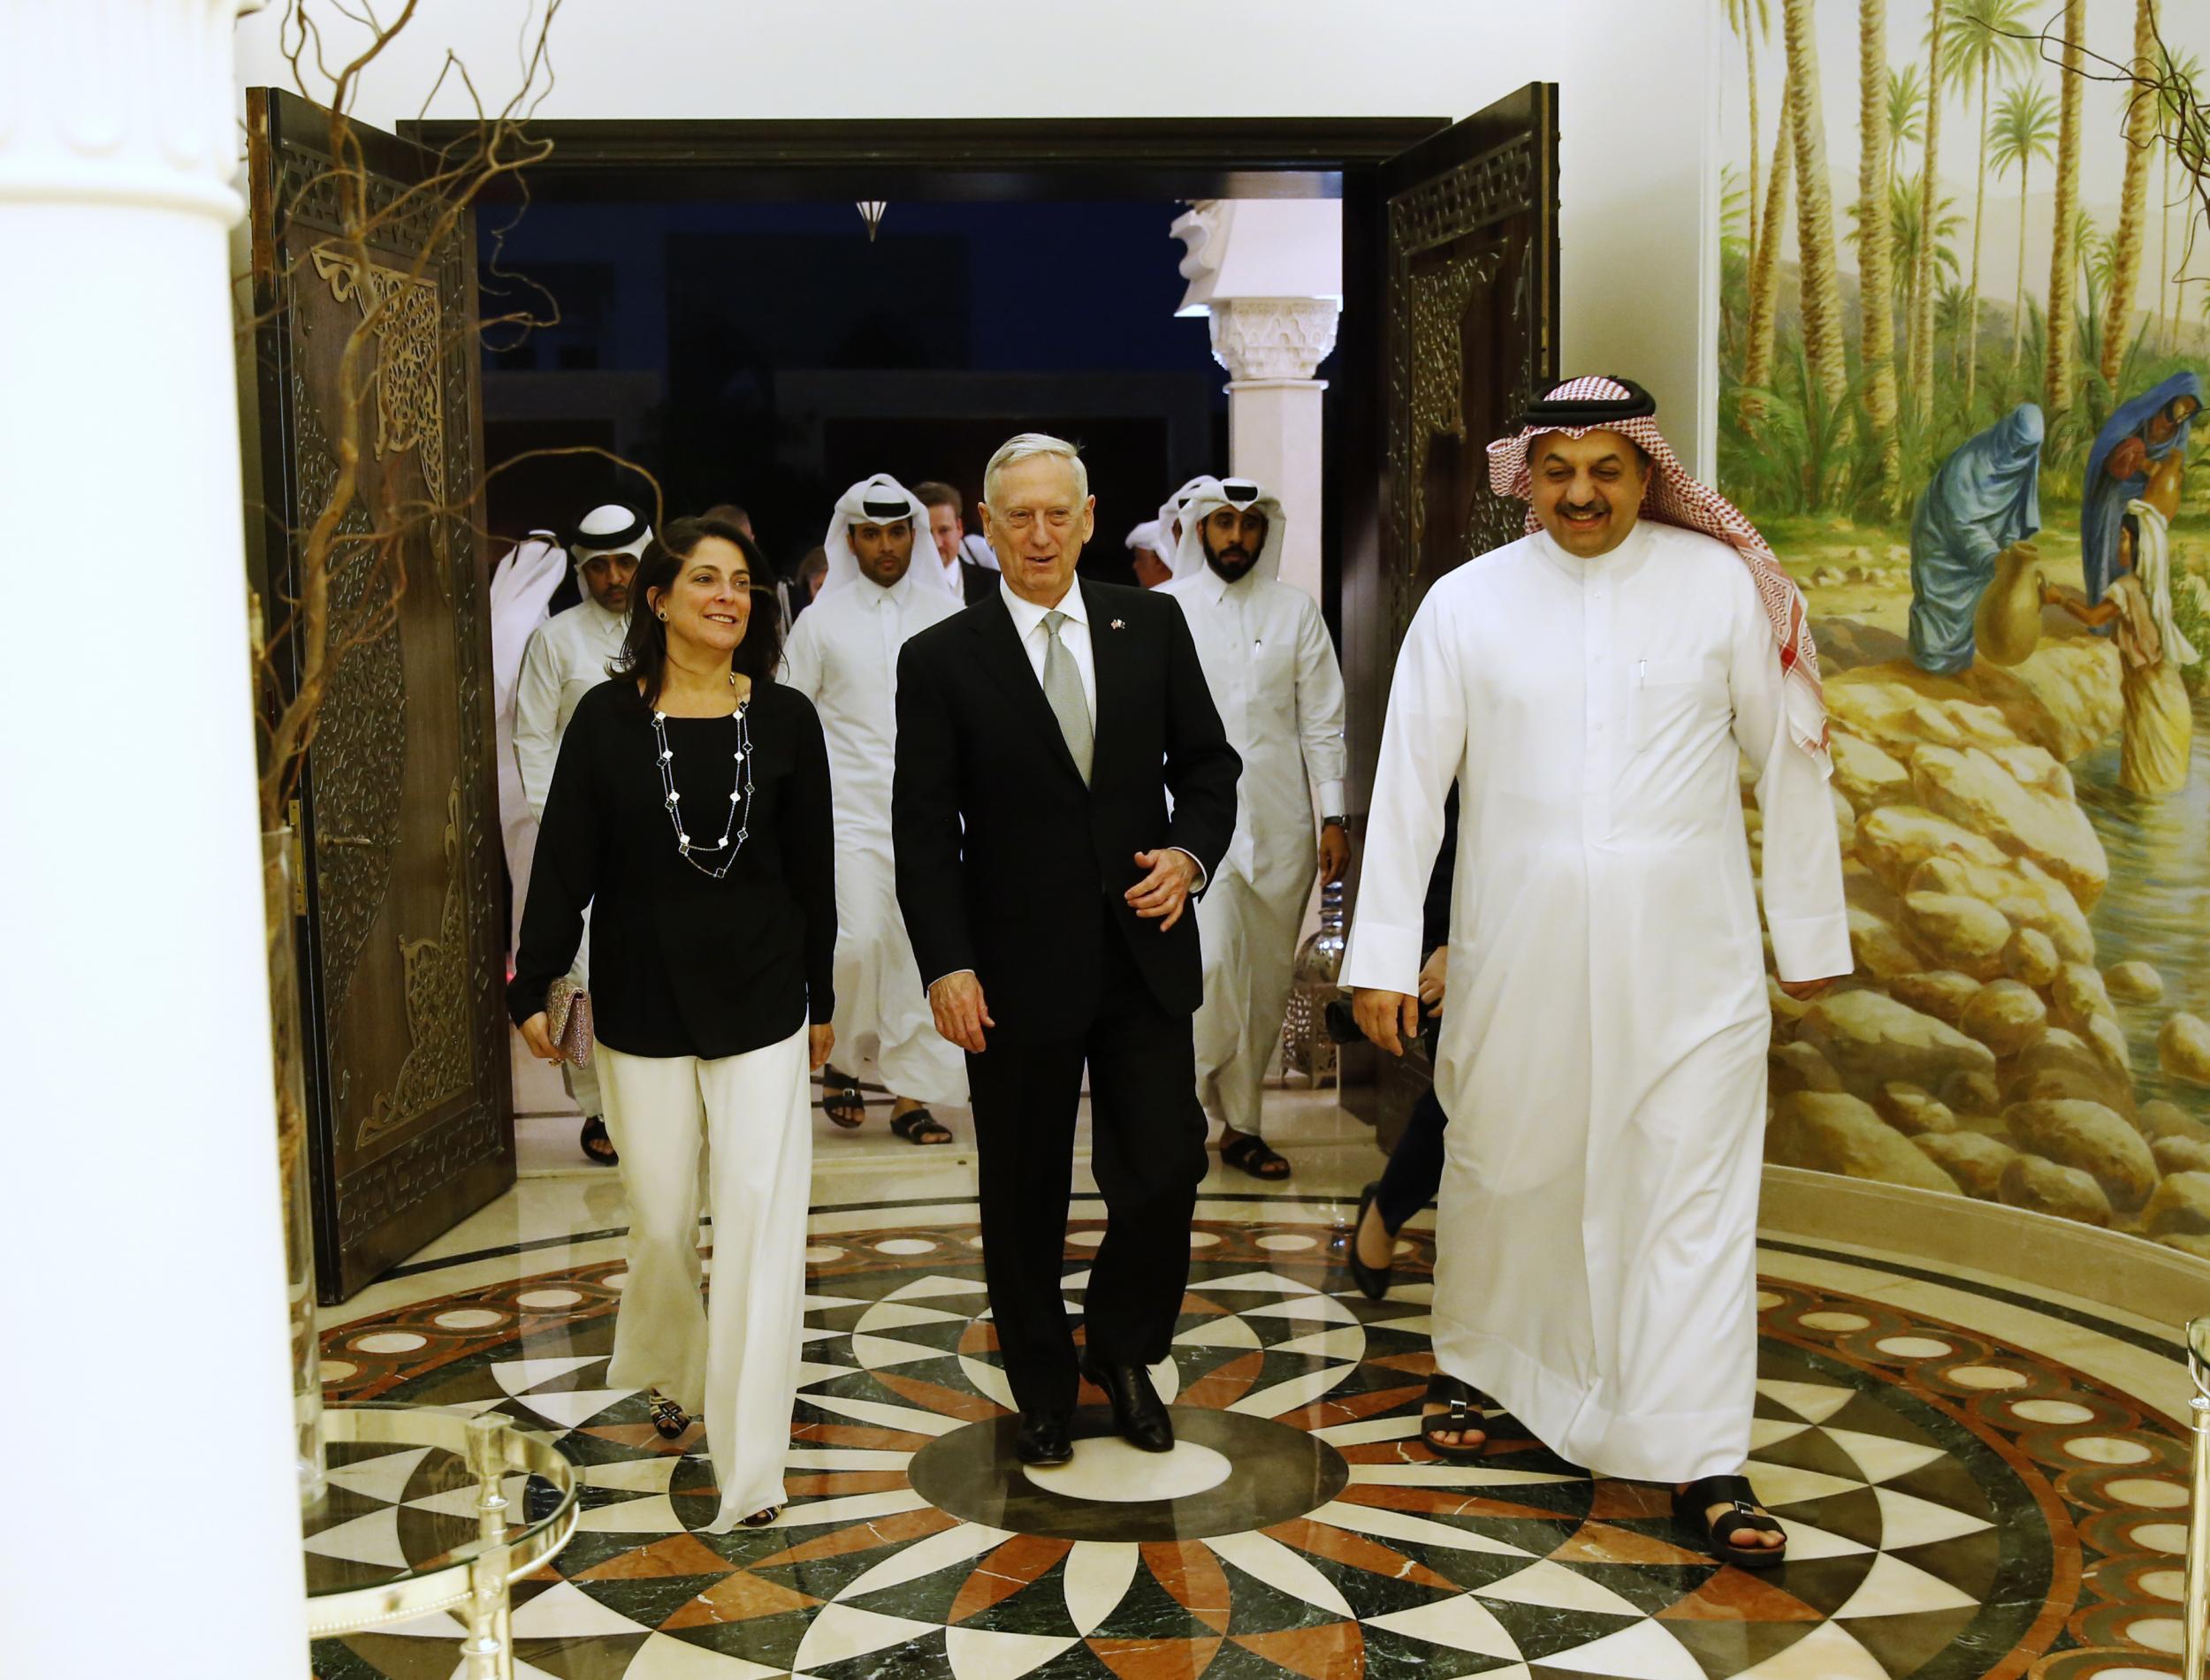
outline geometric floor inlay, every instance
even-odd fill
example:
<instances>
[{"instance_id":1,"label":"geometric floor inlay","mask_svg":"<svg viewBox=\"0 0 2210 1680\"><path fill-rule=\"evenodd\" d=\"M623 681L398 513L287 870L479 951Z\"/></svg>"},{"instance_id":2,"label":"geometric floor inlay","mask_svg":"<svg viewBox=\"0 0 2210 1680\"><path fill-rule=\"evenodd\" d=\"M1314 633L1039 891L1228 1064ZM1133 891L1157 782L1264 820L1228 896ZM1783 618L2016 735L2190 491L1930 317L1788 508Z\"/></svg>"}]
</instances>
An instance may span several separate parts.
<instances>
[{"instance_id":1,"label":"geometric floor inlay","mask_svg":"<svg viewBox=\"0 0 2210 1680\"><path fill-rule=\"evenodd\" d=\"M719 1498L697 1436L661 1443L638 1397L605 1381L624 1266L610 1261L419 1304L324 1337L329 1395L496 1410L554 1436L583 1470L581 1528L551 1568L515 1589L519 1672L579 1680L1139 1680L1496 1676L1520 1680L1962 1680L1985 1675L2075 1680L2177 1674L2184 1448L2173 1429L2100 1384L2032 1354L1874 1302L1785 1283L1764 1288L1752 1481L1790 1531L1789 1562L1766 1575L1719 1568L1673 1531L1663 1488L1589 1478L1497 1416L1482 1463L1439 1463L1415 1439L1429 1353L1427 1250L1414 1243L1388 1301L1368 1303L1341 1269L1339 1233L1307 1224L1200 1222L1173 1362L1158 1373L1185 1439L1226 1459L1200 1491L1152 1500L1058 1494L991 1458L1010 1401L987 1316L974 1226L900 1227L825 1240L809 1252L806 1339L781 1520L770 1530L702 1534ZM338 1479L377 1505L355 1533L362 1562L417 1558L439 1498L399 1456L354 1449ZM449 1680L461 1624L443 1616L316 1645L316 1672L336 1680ZM1070 1234L1066 1296L1078 1317L1098 1225L1079 1221Z\"/></svg>"}]
</instances>

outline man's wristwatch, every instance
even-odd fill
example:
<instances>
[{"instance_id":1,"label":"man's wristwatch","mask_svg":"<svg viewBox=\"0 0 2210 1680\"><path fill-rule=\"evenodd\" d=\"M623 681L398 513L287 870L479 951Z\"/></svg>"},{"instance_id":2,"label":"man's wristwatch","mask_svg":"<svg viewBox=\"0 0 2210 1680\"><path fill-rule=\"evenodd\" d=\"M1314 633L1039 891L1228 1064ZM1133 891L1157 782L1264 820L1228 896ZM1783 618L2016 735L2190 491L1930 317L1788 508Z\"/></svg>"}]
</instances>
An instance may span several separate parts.
<instances>
[{"instance_id":1,"label":"man's wristwatch","mask_svg":"<svg viewBox=\"0 0 2210 1680\"><path fill-rule=\"evenodd\" d=\"M1322 817L1322 820L1323 828L1328 825L1345 826L1345 818L1338 815L1328 815Z\"/></svg>"}]
</instances>

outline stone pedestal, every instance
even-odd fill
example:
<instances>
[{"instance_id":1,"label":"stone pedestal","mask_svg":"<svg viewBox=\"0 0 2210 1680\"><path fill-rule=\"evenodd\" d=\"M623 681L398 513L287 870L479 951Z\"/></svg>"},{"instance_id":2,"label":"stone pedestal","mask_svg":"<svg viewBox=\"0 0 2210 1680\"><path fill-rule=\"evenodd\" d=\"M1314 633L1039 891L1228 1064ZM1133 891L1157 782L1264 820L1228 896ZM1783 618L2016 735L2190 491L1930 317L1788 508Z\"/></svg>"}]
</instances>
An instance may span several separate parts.
<instances>
[{"instance_id":1,"label":"stone pedestal","mask_svg":"<svg viewBox=\"0 0 2210 1680\"><path fill-rule=\"evenodd\" d=\"M0 776L11 820L0 894L0 996L14 1069L6 1106L11 1204L0 1226L0 1268L11 1281L0 1433L14 1443L10 1495L19 1519L0 1526L0 1667L42 1680L102 1680L128 1675L292 1680L306 1665L249 676L229 231L240 217L232 34L241 0L37 1L0 9L0 489L16 565L18 633L0 673Z\"/></svg>"}]
</instances>

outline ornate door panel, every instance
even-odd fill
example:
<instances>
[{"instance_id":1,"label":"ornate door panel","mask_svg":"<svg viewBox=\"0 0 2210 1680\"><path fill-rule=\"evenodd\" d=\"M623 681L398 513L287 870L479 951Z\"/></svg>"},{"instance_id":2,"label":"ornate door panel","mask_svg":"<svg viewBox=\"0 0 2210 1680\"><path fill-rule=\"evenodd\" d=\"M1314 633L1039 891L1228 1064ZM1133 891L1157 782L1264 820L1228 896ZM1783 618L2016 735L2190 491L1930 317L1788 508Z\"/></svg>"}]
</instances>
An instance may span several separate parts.
<instances>
[{"instance_id":1,"label":"ornate door panel","mask_svg":"<svg viewBox=\"0 0 2210 1680\"><path fill-rule=\"evenodd\" d=\"M1386 248L1383 295L1386 321L1384 416L1386 465L1382 547L1389 668L1426 589L1461 562L1523 535L1525 505L1497 498L1489 489L1485 449L1536 391L1557 377L1557 87L1532 83L1386 164L1382 179ZM1398 1060L1382 1056L1377 1120L1383 1138L1391 1141L1431 1075L1423 1052Z\"/></svg>"},{"instance_id":2,"label":"ornate door panel","mask_svg":"<svg viewBox=\"0 0 2210 1680\"><path fill-rule=\"evenodd\" d=\"M484 566L472 513L481 468L473 222L465 213L439 231L442 201L408 191L428 171L425 154L397 138L353 125L369 221L364 264L349 242L326 112L291 95L255 88L248 103L261 506L258 586L271 634L306 587L301 536L330 506L349 436L357 450L359 480L328 567L332 636L347 643L327 688L301 785L296 822L303 861L300 923L319 1286L324 1301L341 1300L506 1188L514 1177L503 989L505 969ZM348 428L339 391L348 338L358 338L358 419ZM299 636L276 643L286 684L301 679Z\"/></svg>"}]
</instances>

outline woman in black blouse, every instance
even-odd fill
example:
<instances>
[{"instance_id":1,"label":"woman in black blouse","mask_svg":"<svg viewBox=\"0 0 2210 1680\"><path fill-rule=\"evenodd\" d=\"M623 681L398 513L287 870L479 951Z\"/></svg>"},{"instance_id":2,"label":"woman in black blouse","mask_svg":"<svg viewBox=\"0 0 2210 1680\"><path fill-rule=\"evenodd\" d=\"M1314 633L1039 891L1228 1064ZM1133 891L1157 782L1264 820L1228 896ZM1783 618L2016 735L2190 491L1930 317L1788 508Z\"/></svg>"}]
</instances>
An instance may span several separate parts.
<instances>
[{"instance_id":1,"label":"woman in black blouse","mask_svg":"<svg viewBox=\"0 0 2210 1680\"><path fill-rule=\"evenodd\" d=\"M650 1389L653 1423L671 1440L703 1418L722 1498L713 1530L772 1522L783 1501L781 1469L797 1378L812 1136L808 1074L830 1054L835 923L830 784L823 735L810 702L772 680L779 653L774 597L756 585L736 530L715 520L675 520L647 550L635 581L631 624L613 677L580 702L560 745L534 861L508 1003L534 1054L554 1060L545 1010L548 987L568 970L591 907L595 1058L630 1206L629 1264L608 1376L612 1386ZM709 1136L716 1265L709 1315L699 1296L700 1128Z\"/></svg>"}]
</instances>

